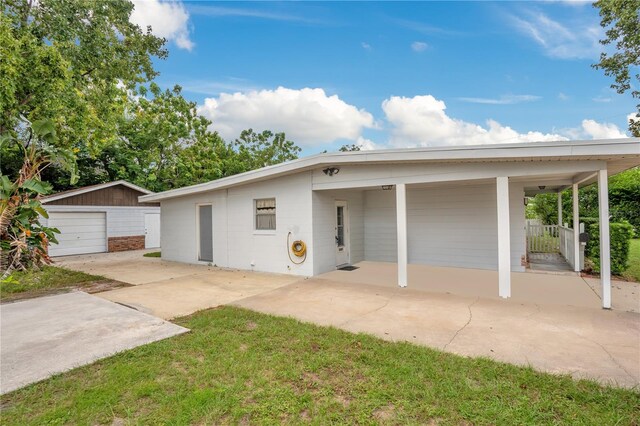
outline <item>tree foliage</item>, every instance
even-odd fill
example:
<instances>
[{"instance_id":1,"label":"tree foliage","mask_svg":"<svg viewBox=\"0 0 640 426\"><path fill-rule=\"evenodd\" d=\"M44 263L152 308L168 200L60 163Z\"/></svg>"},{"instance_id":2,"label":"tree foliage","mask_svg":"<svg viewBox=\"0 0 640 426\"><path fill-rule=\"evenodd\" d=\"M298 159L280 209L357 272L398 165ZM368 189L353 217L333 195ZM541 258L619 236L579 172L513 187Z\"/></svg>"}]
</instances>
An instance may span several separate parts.
<instances>
[{"instance_id":1,"label":"tree foliage","mask_svg":"<svg viewBox=\"0 0 640 426\"><path fill-rule=\"evenodd\" d=\"M602 69L606 75L614 78L614 83L610 86L622 95L629 90L634 98L640 98L640 73L638 69L640 65L640 0L599 0L594 3L594 7L598 8L601 18L601 26L606 29L606 38L600 41L605 46L613 45L615 49L614 53L605 52L601 53L599 63L592 65L597 69ZM630 120L629 127L633 135L640 137L640 104L637 104L637 120Z\"/></svg>"},{"instance_id":2,"label":"tree foliage","mask_svg":"<svg viewBox=\"0 0 640 426\"><path fill-rule=\"evenodd\" d=\"M609 200L611 220L615 222L622 221L628 221L635 229L640 234L640 168L636 167L609 178ZM529 205L537 218L541 219L546 224L555 224L557 220L557 194L537 194ZM596 184L579 189L579 199L580 217L587 218L598 218L598 192ZM572 223L572 192L568 190L562 193L563 211L563 222Z\"/></svg>"},{"instance_id":3,"label":"tree foliage","mask_svg":"<svg viewBox=\"0 0 640 426\"><path fill-rule=\"evenodd\" d=\"M46 120L41 120L34 123L23 131L20 139L5 135L0 138L0 146L9 144L17 146L24 157L23 165L13 182L0 170L0 274L3 280L6 274L16 269L25 269L31 267L37 267L50 262L47 252L48 242L57 242L55 236L58 230L41 225L40 217L48 217L40 202L40 197L51 190L51 185L41 180L41 174L48 167L55 164L69 171L73 182L76 178L76 168L73 154L68 149L55 147L56 137L53 122Z\"/></svg>"},{"instance_id":4,"label":"tree foliage","mask_svg":"<svg viewBox=\"0 0 640 426\"><path fill-rule=\"evenodd\" d=\"M15 136L25 121L52 120L58 137L55 143L70 146L82 143L91 149L108 144L113 141L118 119L122 114L126 100L126 90L150 80L157 74L152 65L152 56L163 58L168 54L163 47L165 40L152 35L150 29L143 30L128 20L134 4L127 0L103 0L81 1L57 0L3 0L0 18L0 79L0 134L9 133Z\"/></svg>"}]
</instances>

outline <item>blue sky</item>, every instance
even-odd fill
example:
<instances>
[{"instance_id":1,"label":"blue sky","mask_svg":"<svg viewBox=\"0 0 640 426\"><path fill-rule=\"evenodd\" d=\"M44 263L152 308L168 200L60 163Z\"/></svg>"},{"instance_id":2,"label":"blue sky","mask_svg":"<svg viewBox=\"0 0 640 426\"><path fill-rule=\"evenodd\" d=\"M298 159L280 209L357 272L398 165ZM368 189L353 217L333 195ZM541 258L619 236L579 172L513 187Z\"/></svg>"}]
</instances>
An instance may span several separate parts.
<instances>
[{"instance_id":1,"label":"blue sky","mask_svg":"<svg viewBox=\"0 0 640 426\"><path fill-rule=\"evenodd\" d=\"M369 148L520 142L539 140L611 138L625 135L627 116L634 111L634 99L609 90L611 79L589 66L596 61L602 48L597 42L603 35L597 11L585 2L380 2L328 3L294 2L188 2L168 3L155 0L136 3L134 22L152 26L154 33L168 38L169 59L156 62L161 86L182 85L185 97L198 103L200 112L214 121L212 128L230 140L246 127L284 131L309 154L355 142Z\"/></svg>"}]
</instances>

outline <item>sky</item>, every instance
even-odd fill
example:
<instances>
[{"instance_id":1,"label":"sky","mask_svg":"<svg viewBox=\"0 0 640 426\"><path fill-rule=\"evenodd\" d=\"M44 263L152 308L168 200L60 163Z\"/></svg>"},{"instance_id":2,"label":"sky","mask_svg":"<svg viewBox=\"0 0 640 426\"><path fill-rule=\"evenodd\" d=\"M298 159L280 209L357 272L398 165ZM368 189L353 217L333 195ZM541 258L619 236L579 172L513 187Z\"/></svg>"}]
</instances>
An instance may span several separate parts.
<instances>
[{"instance_id":1,"label":"sky","mask_svg":"<svg viewBox=\"0 0 640 426\"><path fill-rule=\"evenodd\" d=\"M157 82L168 89L179 83L186 98L197 103L199 113L213 121L211 128L227 140L234 140L243 129L282 131L303 149L302 155L337 149L344 144L358 144L364 149L440 146L627 137L627 118L635 109L635 101L629 94L621 95L609 88L613 80L592 67L604 47L598 43L604 36L597 9L582 1L504 2L206 2L136 0L131 20L144 28L149 24L156 35L167 38L168 60L156 60Z\"/></svg>"}]
</instances>

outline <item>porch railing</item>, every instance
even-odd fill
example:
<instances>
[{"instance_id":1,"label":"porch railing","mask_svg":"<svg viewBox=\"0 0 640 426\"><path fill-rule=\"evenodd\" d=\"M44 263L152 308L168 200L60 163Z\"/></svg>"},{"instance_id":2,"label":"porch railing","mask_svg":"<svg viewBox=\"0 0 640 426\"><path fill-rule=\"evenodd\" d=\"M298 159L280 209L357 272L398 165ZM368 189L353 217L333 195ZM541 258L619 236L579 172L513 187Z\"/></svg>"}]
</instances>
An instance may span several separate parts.
<instances>
[{"instance_id":1,"label":"porch railing","mask_svg":"<svg viewBox=\"0 0 640 426\"><path fill-rule=\"evenodd\" d=\"M574 233L573 229L563 226L559 226L559 247L561 255L563 256L572 268L574 267L575 259L574 255L575 251L574 238Z\"/></svg>"},{"instance_id":2,"label":"porch railing","mask_svg":"<svg viewBox=\"0 0 640 426\"><path fill-rule=\"evenodd\" d=\"M559 225L539 225L527 224L526 237L527 235L527 249L529 253L560 253L560 244Z\"/></svg>"}]
</instances>

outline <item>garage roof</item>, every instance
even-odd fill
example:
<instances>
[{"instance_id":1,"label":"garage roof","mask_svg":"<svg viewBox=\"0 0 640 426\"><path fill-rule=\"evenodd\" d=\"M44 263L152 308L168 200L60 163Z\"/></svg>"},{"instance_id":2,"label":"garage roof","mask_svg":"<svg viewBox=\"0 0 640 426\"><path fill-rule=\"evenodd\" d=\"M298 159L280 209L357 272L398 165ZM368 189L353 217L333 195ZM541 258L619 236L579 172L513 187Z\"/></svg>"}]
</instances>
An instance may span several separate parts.
<instances>
[{"instance_id":1,"label":"garage roof","mask_svg":"<svg viewBox=\"0 0 640 426\"><path fill-rule=\"evenodd\" d=\"M87 186L80 188L59 192L42 198L41 201L44 204L66 198L104 189L115 186L121 185L142 193L145 194L154 194L153 192L124 180L119 180L111 182Z\"/></svg>"},{"instance_id":2,"label":"garage roof","mask_svg":"<svg viewBox=\"0 0 640 426\"><path fill-rule=\"evenodd\" d=\"M348 152L323 153L275 165L204 183L139 197L141 202L152 202L214 190L225 189L230 187L276 177L329 166L351 164L372 164L446 162L454 162L541 161L582 160L606 160L610 165L608 174L614 174L640 164L640 137L620 139L587 140L481 145L475 145L448 147L436 147Z\"/></svg>"}]
</instances>

